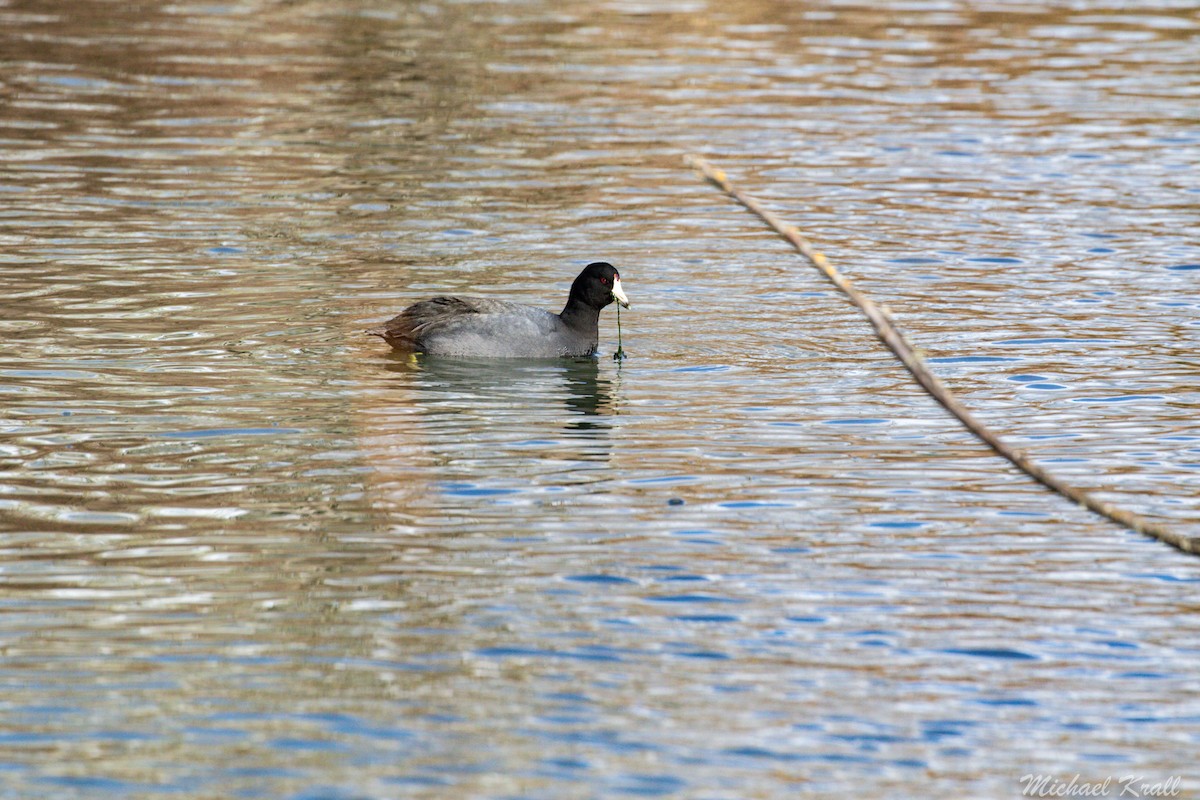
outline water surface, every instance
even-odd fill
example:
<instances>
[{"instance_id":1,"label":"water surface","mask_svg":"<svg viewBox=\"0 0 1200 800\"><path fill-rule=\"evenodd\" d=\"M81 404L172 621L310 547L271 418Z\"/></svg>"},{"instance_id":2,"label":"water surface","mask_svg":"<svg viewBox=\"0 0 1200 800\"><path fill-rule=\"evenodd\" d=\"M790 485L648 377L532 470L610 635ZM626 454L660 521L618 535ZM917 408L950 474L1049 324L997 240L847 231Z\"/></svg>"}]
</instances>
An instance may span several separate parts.
<instances>
[{"instance_id":1,"label":"water surface","mask_svg":"<svg viewBox=\"0 0 1200 800\"><path fill-rule=\"evenodd\" d=\"M562 797L1019 796L1023 774L1196 780L1196 561L1053 498L982 448L917 390L848 304L756 221L683 167L684 153L704 153L803 230L862 288L889 305L945 381L986 421L1057 472L1143 513L1189 528L1200 518L1197 368L1200 160L1195 73L1200 18L1191 2L887 3L662 2L88 4L14 1L0 7L0 333L0 668L5 797ZM634 308L621 314L626 362L615 364L615 313L605 311L597 360L492 364L396 356L360 332L422 296L464 291L558 308L581 265L602 258L619 266Z\"/></svg>"}]
</instances>

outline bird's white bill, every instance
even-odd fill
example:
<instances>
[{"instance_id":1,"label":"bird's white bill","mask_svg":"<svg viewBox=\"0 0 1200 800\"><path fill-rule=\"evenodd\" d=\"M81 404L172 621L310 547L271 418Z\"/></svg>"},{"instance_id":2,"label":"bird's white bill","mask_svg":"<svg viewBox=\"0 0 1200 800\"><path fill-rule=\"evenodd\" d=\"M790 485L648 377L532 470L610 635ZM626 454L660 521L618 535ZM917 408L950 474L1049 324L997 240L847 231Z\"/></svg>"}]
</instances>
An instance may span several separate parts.
<instances>
[{"instance_id":1,"label":"bird's white bill","mask_svg":"<svg viewBox=\"0 0 1200 800\"><path fill-rule=\"evenodd\" d=\"M630 308L630 304L621 286L621 282L619 278L615 278L613 282L612 291L614 299L622 306L626 308Z\"/></svg>"}]
</instances>

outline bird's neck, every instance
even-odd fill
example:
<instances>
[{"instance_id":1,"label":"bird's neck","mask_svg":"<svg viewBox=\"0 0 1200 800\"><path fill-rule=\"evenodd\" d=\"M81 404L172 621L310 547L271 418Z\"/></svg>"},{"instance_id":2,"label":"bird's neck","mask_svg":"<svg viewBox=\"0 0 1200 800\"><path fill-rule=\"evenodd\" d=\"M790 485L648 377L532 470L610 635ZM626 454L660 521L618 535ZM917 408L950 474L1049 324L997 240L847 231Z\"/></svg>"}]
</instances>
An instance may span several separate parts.
<instances>
[{"instance_id":1,"label":"bird's neck","mask_svg":"<svg viewBox=\"0 0 1200 800\"><path fill-rule=\"evenodd\" d=\"M584 330L598 326L598 321L600 310L581 302L569 301L559 316L568 327L578 330Z\"/></svg>"}]
</instances>

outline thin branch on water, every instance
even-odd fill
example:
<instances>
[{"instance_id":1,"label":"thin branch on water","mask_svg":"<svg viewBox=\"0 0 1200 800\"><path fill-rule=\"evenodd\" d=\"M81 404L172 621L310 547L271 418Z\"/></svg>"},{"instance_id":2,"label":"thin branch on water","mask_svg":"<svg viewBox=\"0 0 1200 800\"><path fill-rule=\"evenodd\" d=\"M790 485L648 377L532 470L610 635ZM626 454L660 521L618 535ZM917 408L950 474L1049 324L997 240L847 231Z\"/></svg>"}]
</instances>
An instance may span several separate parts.
<instances>
[{"instance_id":1,"label":"thin branch on water","mask_svg":"<svg viewBox=\"0 0 1200 800\"><path fill-rule=\"evenodd\" d=\"M894 353L925 391L954 416L973 434L999 454L1042 485L1078 504L1117 523L1190 554L1200 554L1200 538L1183 535L1162 524L1098 498L1085 490L1067 483L1045 470L1020 451L1010 446L975 417L927 368L917 350L894 324L887 309L876 304L830 264L822 253L814 249L795 227L787 224L756 200L733 185L724 172L698 156L687 156L687 162L709 181L758 217L787 241L858 307L869 320L880 340Z\"/></svg>"}]
</instances>

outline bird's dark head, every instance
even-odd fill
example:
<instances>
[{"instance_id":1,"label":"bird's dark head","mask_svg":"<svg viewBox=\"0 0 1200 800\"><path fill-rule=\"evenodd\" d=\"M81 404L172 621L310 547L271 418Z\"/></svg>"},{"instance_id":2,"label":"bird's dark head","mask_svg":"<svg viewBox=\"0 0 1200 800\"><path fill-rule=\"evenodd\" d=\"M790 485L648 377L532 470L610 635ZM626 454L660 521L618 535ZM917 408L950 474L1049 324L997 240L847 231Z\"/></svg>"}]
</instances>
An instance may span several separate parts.
<instances>
[{"instance_id":1,"label":"bird's dark head","mask_svg":"<svg viewBox=\"0 0 1200 800\"><path fill-rule=\"evenodd\" d=\"M595 309L601 309L614 301L627 308L630 304L622 288L619 272L608 262L594 262L585 267L573 283L570 293L571 297Z\"/></svg>"}]
</instances>

